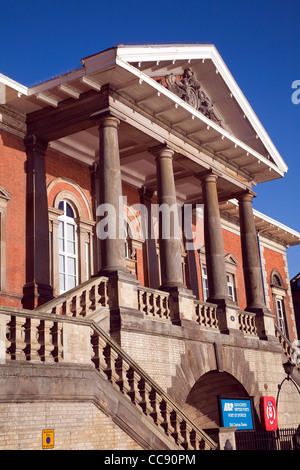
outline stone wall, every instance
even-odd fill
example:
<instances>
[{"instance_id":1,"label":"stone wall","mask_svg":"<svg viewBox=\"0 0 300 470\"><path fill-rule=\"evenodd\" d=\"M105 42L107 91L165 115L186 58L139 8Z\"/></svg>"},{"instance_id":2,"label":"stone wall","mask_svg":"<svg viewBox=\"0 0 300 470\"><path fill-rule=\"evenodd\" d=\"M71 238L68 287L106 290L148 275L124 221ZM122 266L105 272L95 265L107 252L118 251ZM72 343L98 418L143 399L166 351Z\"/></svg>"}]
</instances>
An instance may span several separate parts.
<instances>
[{"instance_id":1,"label":"stone wall","mask_svg":"<svg viewBox=\"0 0 300 470\"><path fill-rule=\"evenodd\" d=\"M33 403L0 403L1 422L0 427L0 450L43 450L42 432L49 429L54 431L54 450L138 450L142 448L108 417L92 403L86 402L45 401Z\"/></svg>"},{"instance_id":2,"label":"stone wall","mask_svg":"<svg viewBox=\"0 0 300 470\"><path fill-rule=\"evenodd\" d=\"M196 327L191 328L172 325L157 321L132 321L128 318L123 320L123 329L120 335L121 346L178 404L190 415L191 419L195 419L194 409L187 407L188 397L201 381L207 386L202 389L203 397L201 404L202 409L197 411L201 416L206 414L207 396L215 393L215 401L214 406L217 410L217 396L252 396L254 400L258 427L260 419L259 405L261 396L273 396L276 400L278 392L278 386L286 377L282 364L283 360L282 347L276 340L267 342L254 338L249 338L238 334L234 336L201 330ZM279 427L298 427L300 420L300 396L295 386L290 382L285 381L279 395L279 413L278 417ZM213 422L205 421L205 427L220 426L220 422L214 417ZM208 391L210 376L211 372L215 373L213 388ZM202 418L194 422L202 428L204 423ZM226 375L226 384L223 380Z\"/></svg>"}]
</instances>

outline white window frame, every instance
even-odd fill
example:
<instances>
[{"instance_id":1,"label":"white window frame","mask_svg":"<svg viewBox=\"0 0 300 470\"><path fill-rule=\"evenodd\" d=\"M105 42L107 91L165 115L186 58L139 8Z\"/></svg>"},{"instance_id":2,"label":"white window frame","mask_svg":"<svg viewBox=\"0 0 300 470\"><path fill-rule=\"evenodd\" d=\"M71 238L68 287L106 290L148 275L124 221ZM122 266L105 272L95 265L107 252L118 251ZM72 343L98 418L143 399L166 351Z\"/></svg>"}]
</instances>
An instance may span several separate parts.
<instances>
[{"instance_id":1,"label":"white window frame","mask_svg":"<svg viewBox=\"0 0 300 470\"><path fill-rule=\"evenodd\" d=\"M276 319L276 323L283 335L289 339L289 335L288 326L286 315L286 292L287 290L284 284L281 274L275 268L271 274L270 283L272 292L274 311Z\"/></svg>"},{"instance_id":2,"label":"white window frame","mask_svg":"<svg viewBox=\"0 0 300 470\"><path fill-rule=\"evenodd\" d=\"M203 296L203 300L206 301L209 296L208 280L207 273L207 269L206 265L201 265L202 284Z\"/></svg>"},{"instance_id":3,"label":"white window frame","mask_svg":"<svg viewBox=\"0 0 300 470\"><path fill-rule=\"evenodd\" d=\"M78 238L77 234L78 228L77 224L75 220L76 216L76 211L72 204L67 200L63 199L59 204L63 203L63 209L64 213L58 217L59 223L58 245L59 247L59 288L60 294L65 292L78 285ZM69 268L68 259L74 259L74 264L75 274L69 274ZM66 230L68 226L72 226L74 236L72 240L68 240L67 234L68 230ZM66 215L66 209L68 203L73 213L74 217L70 217ZM74 243L74 253L68 251L67 247L69 243ZM60 261L62 258L64 261L64 272L61 271L61 265ZM74 282L70 286L69 279L71 276L74 278ZM64 285L63 288L61 284L62 275L64 278ZM63 227L63 237L60 236L61 227ZM61 241L63 241L63 249L61 246Z\"/></svg>"},{"instance_id":4,"label":"white window frame","mask_svg":"<svg viewBox=\"0 0 300 470\"><path fill-rule=\"evenodd\" d=\"M236 302L235 287L235 277L233 273L227 272L226 273L227 285L228 291L228 295L230 299L234 302Z\"/></svg>"}]
</instances>

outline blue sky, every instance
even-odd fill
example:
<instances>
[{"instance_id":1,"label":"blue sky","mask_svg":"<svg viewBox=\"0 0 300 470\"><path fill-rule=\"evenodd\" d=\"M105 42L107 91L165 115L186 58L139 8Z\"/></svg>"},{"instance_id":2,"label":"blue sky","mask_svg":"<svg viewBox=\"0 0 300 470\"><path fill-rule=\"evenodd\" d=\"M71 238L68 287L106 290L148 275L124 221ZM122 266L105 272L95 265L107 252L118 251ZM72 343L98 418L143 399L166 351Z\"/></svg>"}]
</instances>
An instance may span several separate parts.
<instances>
[{"instance_id":1,"label":"blue sky","mask_svg":"<svg viewBox=\"0 0 300 470\"><path fill-rule=\"evenodd\" d=\"M258 196L254 202L254 208L300 232L299 202L300 170L300 105L292 104L292 82L300 79L300 0L243 0L205 0L190 0L186 2L175 0L116 0L112 1L90 0L81 1L55 0L8 1L0 0L0 72L27 86L32 85L80 67L80 59L118 44L144 43L210 43L214 44L289 168L287 175L282 179L260 185L254 188ZM290 279L300 271L300 246L288 248Z\"/></svg>"}]
</instances>

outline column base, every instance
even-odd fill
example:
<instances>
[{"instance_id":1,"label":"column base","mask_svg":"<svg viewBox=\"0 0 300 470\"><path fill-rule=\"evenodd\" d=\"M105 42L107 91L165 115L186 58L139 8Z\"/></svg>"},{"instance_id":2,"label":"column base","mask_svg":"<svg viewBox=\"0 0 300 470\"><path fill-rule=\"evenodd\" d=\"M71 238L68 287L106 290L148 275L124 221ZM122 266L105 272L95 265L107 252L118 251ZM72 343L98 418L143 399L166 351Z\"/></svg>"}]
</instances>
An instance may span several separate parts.
<instances>
[{"instance_id":1,"label":"column base","mask_svg":"<svg viewBox=\"0 0 300 470\"><path fill-rule=\"evenodd\" d=\"M255 321L257 330L257 334L259 338L263 340L276 341L275 333L274 320L274 316L272 312L268 308L264 306L246 306L248 307L244 310L255 314Z\"/></svg>"},{"instance_id":2,"label":"column base","mask_svg":"<svg viewBox=\"0 0 300 470\"><path fill-rule=\"evenodd\" d=\"M102 268L94 277L104 276L109 278L110 279L118 279L126 281L126 280L130 281L134 281L138 282L135 274L133 274L125 267L120 267L116 266L118 267L106 268Z\"/></svg>"},{"instance_id":3,"label":"column base","mask_svg":"<svg viewBox=\"0 0 300 470\"><path fill-rule=\"evenodd\" d=\"M22 305L24 309L28 309L32 310L40 306L53 299L53 289L50 285L38 283L32 282L34 283L29 283L25 284L23 288L23 292Z\"/></svg>"},{"instance_id":4,"label":"column base","mask_svg":"<svg viewBox=\"0 0 300 470\"><path fill-rule=\"evenodd\" d=\"M207 302L217 305L217 314L219 329L222 334L238 336L243 335L239 327L239 317L238 319L240 308L229 298L208 298Z\"/></svg>"},{"instance_id":5,"label":"column base","mask_svg":"<svg viewBox=\"0 0 300 470\"><path fill-rule=\"evenodd\" d=\"M170 293L169 301L170 303L170 315L172 323L176 325L183 326L183 323L187 320L192 320L194 316L194 311L195 307L194 304L195 296L192 291L188 289L182 285L177 285L173 284L175 285L161 286L159 290Z\"/></svg>"}]
</instances>

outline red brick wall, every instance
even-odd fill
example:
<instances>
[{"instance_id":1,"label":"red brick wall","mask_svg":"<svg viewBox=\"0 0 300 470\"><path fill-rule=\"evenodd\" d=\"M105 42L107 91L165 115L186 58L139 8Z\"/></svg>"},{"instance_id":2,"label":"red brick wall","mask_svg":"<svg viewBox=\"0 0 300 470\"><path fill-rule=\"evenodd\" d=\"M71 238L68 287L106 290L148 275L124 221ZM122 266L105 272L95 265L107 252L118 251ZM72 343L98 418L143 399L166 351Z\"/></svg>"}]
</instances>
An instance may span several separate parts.
<instances>
[{"instance_id":1,"label":"red brick wall","mask_svg":"<svg viewBox=\"0 0 300 470\"><path fill-rule=\"evenodd\" d=\"M222 230L223 235L224 251L225 255L231 253L235 257L239 264L236 268L236 283L239 306L241 310L245 309L247 305L245 289L244 281L243 268L242 257L241 244L239 235L238 235L226 230Z\"/></svg>"},{"instance_id":2,"label":"red brick wall","mask_svg":"<svg viewBox=\"0 0 300 470\"><path fill-rule=\"evenodd\" d=\"M271 300L270 305L271 311L275 314L272 296L272 291L270 285L270 280L271 274L274 269L278 271L280 274L284 283L284 286L287 290L289 286L286 283L286 274L284 269L285 267L285 261L281 253L275 251L269 248L265 247L264 249L265 269L267 274L268 288L268 294ZM285 304L286 313L286 317L288 325L288 329L291 335L290 340L292 341L296 339L292 329L294 325L292 321L290 303L291 299L288 291L286 291Z\"/></svg>"},{"instance_id":3,"label":"red brick wall","mask_svg":"<svg viewBox=\"0 0 300 470\"><path fill-rule=\"evenodd\" d=\"M21 307L21 300L23 289L25 282L25 245L26 241L25 237L26 203L26 175L24 166L26 158L24 146L22 139L4 131L0 131L0 184L13 195L7 206L6 231L6 295L0 294L0 304L6 306Z\"/></svg>"},{"instance_id":4,"label":"red brick wall","mask_svg":"<svg viewBox=\"0 0 300 470\"><path fill-rule=\"evenodd\" d=\"M88 166L74 160L73 159L58 153L52 150L48 150L46 157L46 177L47 187L54 178L61 177L68 178L77 184L78 184L85 194L91 206L91 175ZM54 198L59 191L66 190L73 192L82 202L82 207L85 206L82 200L80 193L70 186L65 183L60 183L54 187L49 195L49 206L53 206ZM85 217L89 218L87 212Z\"/></svg>"}]
</instances>

